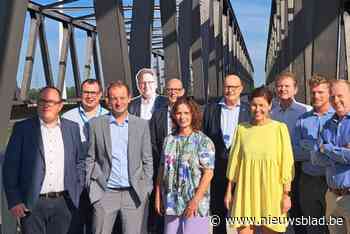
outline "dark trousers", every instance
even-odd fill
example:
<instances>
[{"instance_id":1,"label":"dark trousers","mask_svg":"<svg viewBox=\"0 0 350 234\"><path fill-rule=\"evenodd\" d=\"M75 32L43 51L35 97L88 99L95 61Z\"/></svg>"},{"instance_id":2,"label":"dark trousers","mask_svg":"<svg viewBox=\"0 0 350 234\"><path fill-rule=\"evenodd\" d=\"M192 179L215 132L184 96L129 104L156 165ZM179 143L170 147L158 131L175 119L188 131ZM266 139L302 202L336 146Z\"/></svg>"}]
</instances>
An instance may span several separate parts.
<instances>
[{"instance_id":1,"label":"dark trousers","mask_svg":"<svg viewBox=\"0 0 350 234\"><path fill-rule=\"evenodd\" d=\"M22 233L25 234L66 234L69 228L72 216L72 212L76 209L70 199L66 197L61 197L57 198L40 198L31 212L25 217L21 219Z\"/></svg>"},{"instance_id":2,"label":"dark trousers","mask_svg":"<svg viewBox=\"0 0 350 234\"><path fill-rule=\"evenodd\" d=\"M305 217L325 218L326 206L325 196L327 189L327 185L326 180L324 176L312 176L301 172L300 176L299 185L300 200L302 215ZM328 230L327 225L307 225L306 228L308 234L327 234Z\"/></svg>"},{"instance_id":3,"label":"dark trousers","mask_svg":"<svg viewBox=\"0 0 350 234\"><path fill-rule=\"evenodd\" d=\"M301 162L295 162L295 176L291 186L291 198L292 206L289 212L289 216L294 218L301 217L302 215L300 200L300 194L299 187L300 175L302 171L301 164ZM296 234L307 234L305 226L301 225L295 225L292 227L288 227L286 234L287 233L293 233L290 229L292 228Z\"/></svg>"},{"instance_id":4,"label":"dark trousers","mask_svg":"<svg viewBox=\"0 0 350 234\"><path fill-rule=\"evenodd\" d=\"M164 231L164 217L157 214L155 210L155 194L153 190L149 199L149 206L148 221L147 225L148 231L149 234L162 234Z\"/></svg>"},{"instance_id":5,"label":"dark trousers","mask_svg":"<svg viewBox=\"0 0 350 234\"><path fill-rule=\"evenodd\" d=\"M73 214L71 223L68 234L92 234L92 209L93 211L90 201L88 191L85 189L83 189L82 193L81 193L79 205L79 209L76 209L74 213Z\"/></svg>"},{"instance_id":6,"label":"dark trousers","mask_svg":"<svg viewBox=\"0 0 350 234\"><path fill-rule=\"evenodd\" d=\"M224 202L224 198L227 184L226 175L227 160L222 159L218 159L215 163L214 175L213 179L211 183L210 200L210 209L211 215L218 215L221 221L219 225L214 227L213 228L213 234L225 234L227 233L226 226L226 222L225 222L228 211L229 212L225 207Z\"/></svg>"}]
</instances>

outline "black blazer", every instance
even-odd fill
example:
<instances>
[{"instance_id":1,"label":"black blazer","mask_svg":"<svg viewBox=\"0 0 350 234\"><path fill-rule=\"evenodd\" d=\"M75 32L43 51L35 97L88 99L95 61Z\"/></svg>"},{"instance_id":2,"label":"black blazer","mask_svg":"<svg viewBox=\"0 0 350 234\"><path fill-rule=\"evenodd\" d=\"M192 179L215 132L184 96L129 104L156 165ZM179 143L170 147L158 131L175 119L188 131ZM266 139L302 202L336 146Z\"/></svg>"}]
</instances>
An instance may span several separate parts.
<instances>
[{"instance_id":1,"label":"black blazer","mask_svg":"<svg viewBox=\"0 0 350 234\"><path fill-rule=\"evenodd\" d=\"M165 137L168 135L168 107L164 108L162 108L154 112L151 119L149 123L150 125L151 140L152 146L153 161L154 169L154 178L155 180L157 175L161 154Z\"/></svg>"},{"instance_id":2,"label":"black blazer","mask_svg":"<svg viewBox=\"0 0 350 234\"><path fill-rule=\"evenodd\" d=\"M215 146L215 171L220 172L221 175L224 175L226 171L227 162L229 151L229 149L227 149L223 140L223 134L221 128L221 112L222 106L218 104L222 98L220 98L211 102L205 106L203 117L203 132L214 142ZM241 100L239 116L239 123L244 122L250 121L250 109L248 103Z\"/></svg>"},{"instance_id":3,"label":"black blazer","mask_svg":"<svg viewBox=\"0 0 350 234\"><path fill-rule=\"evenodd\" d=\"M39 119L37 117L18 122L14 126L5 154L3 169L3 179L4 187L8 203L8 207L11 208L19 203L23 203L30 209L32 209L39 197L45 175L45 167L44 151ZM80 135L80 130L78 124L69 120L61 118L61 129L64 147L64 187L68 192L73 203L77 208L79 204L79 199L85 180L85 167L83 150Z\"/></svg>"},{"instance_id":4,"label":"black blazer","mask_svg":"<svg viewBox=\"0 0 350 234\"><path fill-rule=\"evenodd\" d=\"M141 111L141 96L136 96L138 97L133 98L130 104L128 109L129 113L137 116L140 117ZM157 96L155 100L154 107L154 111L159 109L162 108L166 108L168 104L168 101L167 97L163 96Z\"/></svg>"}]
</instances>

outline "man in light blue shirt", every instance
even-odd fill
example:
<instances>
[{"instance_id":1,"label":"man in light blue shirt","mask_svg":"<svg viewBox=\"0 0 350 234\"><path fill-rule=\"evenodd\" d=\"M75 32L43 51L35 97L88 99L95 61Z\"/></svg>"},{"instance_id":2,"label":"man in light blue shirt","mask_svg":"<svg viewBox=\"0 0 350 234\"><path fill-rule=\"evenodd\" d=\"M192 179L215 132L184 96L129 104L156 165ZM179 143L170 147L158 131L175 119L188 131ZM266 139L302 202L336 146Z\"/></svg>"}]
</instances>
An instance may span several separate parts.
<instances>
[{"instance_id":1,"label":"man in light blue shirt","mask_svg":"<svg viewBox=\"0 0 350 234\"><path fill-rule=\"evenodd\" d=\"M107 188L123 188L130 187L129 183L127 150L128 146L128 116L124 119L122 123L118 123L113 115L110 115L110 119L109 122L111 134L111 139L113 139L113 143L111 144L112 152L111 150L112 158L112 162L111 173L109 178L107 182Z\"/></svg>"},{"instance_id":2,"label":"man in light blue shirt","mask_svg":"<svg viewBox=\"0 0 350 234\"><path fill-rule=\"evenodd\" d=\"M148 199L150 194L153 189L153 164L151 143L149 125L147 121L128 113L128 106L131 100L130 89L123 81L117 81L110 84L107 90L108 97L107 102L111 112L109 115L105 115L92 119L89 123L89 148L86 163L87 171L86 182L93 207L93 233L112 233L118 214L120 214L122 229L119 233L128 234L145 233L147 229L146 225L146 221L148 217Z\"/></svg>"},{"instance_id":3,"label":"man in light blue shirt","mask_svg":"<svg viewBox=\"0 0 350 234\"><path fill-rule=\"evenodd\" d=\"M334 110L329 103L330 92L329 81L324 77L316 75L309 80L310 92L313 106L313 110L305 113L297 120L295 131L295 144L293 145L295 161L302 162L302 170L300 174L299 187L299 193L302 215L305 217L321 218L325 216L326 206L325 195L328 187L326 181L324 167L312 164L310 160L311 153L317 145L319 141L321 132L326 122L334 116ZM327 234L327 225L307 225L306 228L308 234Z\"/></svg>"},{"instance_id":4,"label":"man in light blue shirt","mask_svg":"<svg viewBox=\"0 0 350 234\"><path fill-rule=\"evenodd\" d=\"M350 225L350 143L350 83L345 80L337 80L331 83L330 101L336 113L324 126L321 136L319 147L316 148L311 158L313 163L317 165L325 166L327 182L329 189L326 195L327 207L327 216L338 217L343 217L344 219L343 225L330 225L328 226L330 233L349 233Z\"/></svg>"},{"instance_id":5,"label":"man in light blue shirt","mask_svg":"<svg viewBox=\"0 0 350 234\"><path fill-rule=\"evenodd\" d=\"M87 142L88 138L88 132L87 123L91 118L100 116L108 113L108 111L100 105L102 94L102 87L99 81L95 79L86 79L81 85L81 105L66 112L62 116L62 117L70 120L75 122L79 124L81 133L80 133L83 144Z\"/></svg>"},{"instance_id":6,"label":"man in light blue shirt","mask_svg":"<svg viewBox=\"0 0 350 234\"><path fill-rule=\"evenodd\" d=\"M229 149L231 145L233 139L234 133L238 124L239 113L240 111L240 99L238 99L236 105L232 107L227 105L224 98L223 97L219 103L220 106L221 104L221 114L220 119L221 125L221 129L223 136L223 138L226 148Z\"/></svg>"},{"instance_id":7,"label":"man in light blue shirt","mask_svg":"<svg viewBox=\"0 0 350 234\"><path fill-rule=\"evenodd\" d=\"M88 122L91 118L100 116L109 112L101 106L100 102L102 95L102 87L99 81L95 79L86 79L81 85L81 104L77 107L70 110L62 115L62 117L78 123L80 128L80 134L84 152L84 155L86 155L88 146ZM92 213L87 191L85 188L82 192L80 200L80 206L77 214L74 214L72 223L70 229L69 234L91 234Z\"/></svg>"},{"instance_id":8,"label":"man in light blue shirt","mask_svg":"<svg viewBox=\"0 0 350 234\"><path fill-rule=\"evenodd\" d=\"M293 73L285 72L280 74L276 77L275 86L278 100L276 104L272 107L271 114L271 118L275 120L280 121L286 124L288 128L292 141L292 145L296 144L295 143L295 127L297 120L300 116L306 112L311 110L313 107L300 103L295 100L295 96L298 90L297 87L297 79ZM289 214L293 217L301 217L302 214L301 211L298 187L301 170L301 163L296 161L295 162L295 176L292 185L292 207ZM301 225L299 226L293 226L295 233L302 234L306 234L306 228Z\"/></svg>"}]
</instances>

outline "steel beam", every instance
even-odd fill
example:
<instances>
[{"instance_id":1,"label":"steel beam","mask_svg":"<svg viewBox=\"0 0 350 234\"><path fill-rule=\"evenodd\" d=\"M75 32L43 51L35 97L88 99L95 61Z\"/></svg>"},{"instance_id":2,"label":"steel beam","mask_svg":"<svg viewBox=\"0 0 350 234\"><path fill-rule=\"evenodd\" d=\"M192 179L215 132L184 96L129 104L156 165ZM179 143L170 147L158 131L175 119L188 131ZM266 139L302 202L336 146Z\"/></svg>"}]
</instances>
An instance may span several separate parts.
<instances>
[{"instance_id":1,"label":"steel beam","mask_svg":"<svg viewBox=\"0 0 350 234\"><path fill-rule=\"evenodd\" d=\"M76 49L75 36L74 32L74 28L72 28L70 37L69 42L71 60L74 78L75 89L76 93L76 97L80 97L81 93L80 87L81 85L81 80L79 66L78 58Z\"/></svg>"},{"instance_id":2,"label":"steel beam","mask_svg":"<svg viewBox=\"0 0 350 234\"><path fill-rule=\"evenodd\" d=\"M208 81L208 87L209 85L208 92L208 98L212 98L222 94L218 94L217 86L218 78L219 75L216 68L216 47L215 42L216 44L215 34L214 23L215 25L214 12L214 7L215 1L210 1L209 6L209 18L210 22L209 29L209 54Z\"/></svg>"},{"instance_id":3,"label":"steel beam","mask_svg":"<svg viewBox=\"0 0 350 234\"><path fill-rule=\"evenodd\" d=\"M176 19L176 0L160 0L161 18L162 29L163 35L164 61L165 61L164 65L165 79L176 78L181 78L179 54L179 47L177 30Z\"/></svg>"},{"instance_id":4,"label":"steel beam","mask_svg":"<svg viewBox=\"0 0 350 234\"><path fill-rule=\"evenodd\" d=\"M103 76L106 85L111 82L117 80L123 80L132 89L131 75L129 58L127 40L124 25L120 0L106 0L102 1L94 1L96 17L97 28L101 53Z\"/></svg>"},{"instance_id":5,"label":"steel beam","mask_svg":"<svg viewBox=\"0 0 350 234\"><path fill-rule=\"evenodd\" d=\"M136 82L135 78L138 71L143 68L150 68L151 66L152 35L153 16L154 0L148 0L146 1L133 1L132 20L130 38L130 44L129 51L131 66L131 77L134 89L133 90L134 97L139 94L137 89Z\"/></svg>"},{"instance_id":6,"label":"steel beam","mask_svg":"<svg viewBox=\"0 0 350 234\"><path fill-rule=\"evenodd\" d=\"M31 84L32 75L35 56L36 47L38 35L38 31L40 22L40 19L36 13L32 12L30 14L30 30L28 44L25 61L25 64L23 77L21 85L21 89L20 96L22 101L27 100L27 94L30 88Z\"/></svg>"},{"instance_id":7,"label":"steel beam","mask_svg":"<svg viewBox=\"0 0 350 234\"><path fill-rule=\"evenodd\" d=\"M51 63L49 53L48 45L46 36L45 25L44 17L41 14L40 17L39 15L40 19L41 22L39 26L39 39L41 51L42 60L44 73L45 73L46 84L49 86L54 86L53 76L52 71Z\"/></svg>"},{"instance_id":8,"label":"steel beam","mask_svg":"<svg viewBox=\"0 0 350 234\"><path fill-rule=\"evenodd\" d=\"M90 78L91 72L91 67L93 56L93 50L94 44L93 37L91 32L89 32L87 33L86 48L85 64L84 67L84 76L83 76L85 80Z\"/></svg>"},{"instance_id":9,"label":"steel beam","mask_svg":"<svg viewBox=\"0 0 350 234\"><path fill-rule=\"evenodd\" d=\"M313 25L315 34L314 38L313 61L313 73L324 75L330 78L336 78L337 61L338 37L339 20L340 8L342 0L333 0L331 4L326 0L317 0L314 6L314 25Z\"/></svg>"},{"instance_id":10,"label":"steel beam","mask_svg":"<svg viewBox=\"0 0 350 234\"><path fill-rule=\"evenodd\" d=\"M179 4L179 10L178 29L179 49L181 60L180 58L181 68L181 76L184 87L187 91L187 95L193 96L192 77L191 73L190 58L191 35L192 29L192 24L190 23L192 19L192 8L191 1L187 0L182 0Z\"/></svg>"},{"instance_id":11,"label":"steel beam","mask_svg":"<svg viewBox=\"0 0 350 234\"><path fill-rule=\"evenodd\" d=\"M63 24L63 36L60 53L59 64L58 76L57 83L56 87L62 92L63 92L64 87L67 63L67 59L69 44L70 39L72 30L71 25L64 23Z\"/></svg>"},{"instance_id":12,"label":"steel beam","mask_svg":"<svg viewBox=\"0 0 350 234\"><path fill-rule=\"evenodd\" d=\"M97 37L96 33L94 33L92 34L93 48L93 57L94 65L95 75L96 79L100 81L102 85L103 84L104 84L103 87L104 87L107 85L104 79L102 79L103 75L100 73L102 73L101 64L100 54L98 49L96 37Z\"/></svg>"},{"instance_id":13,"label":"steel beam","mask_svg":"<svg viewBox=\"0 0 350 234\"><path fill-rule=\"evenodd\" d=\"M6 145L9 132L9 123L12 101L14 97L14 92L16 89L16 79L19 61L19 58L26 14L27 0L2 0L0 3L0 79L0 101L1 105L0 122L0 145ZM5 197L4 198L2 188L0 192L2 203L1 201L2 217L1 232L8 234L15 234L16 230L16 223L9 213Z\"/></svg>"},{"instance_id":14,"label":"steel beam","mask_svg":"<svg viewBox=\"0 0 350 234\"><path fill-rule=\"evenodd\" d=\"M347 79L348 80L350 81L350 17L349 13L345 11L343 15L344 23L344 29L345 39L346 55Z\"/></svg>"},{"instance_id":15,"label":"steel beam","mask_svg":"<svg viewBox=\"0 0 350 234\"><path fill-rule=\"evenodd\" d=\"M216 63L216 68L218 76L217 83L217 90L219 95L222 95L223 91L223 80L224 76L223 65L223 47L222 40L223 42L222 19L221 17L223 13L223 0L214 0L213 3L214 3L213 7L214 13L214 33L215 37Z\"/></svg>"},{"instance_id":16,"label":"steel beam","mask_svg":"<svg viewBox=\"0 0 350 234\"><path fill-rule=\"evenodd\" d=\"M192 33L191 54L192 64L193 86L193 95L197 101L202 102L206 101L206 94L204 85L204 81L203 76L204 78L203 47L203 41L201 35L201 23L200 4L200 0L192 0Z\"/></svg>"}]
</instances>

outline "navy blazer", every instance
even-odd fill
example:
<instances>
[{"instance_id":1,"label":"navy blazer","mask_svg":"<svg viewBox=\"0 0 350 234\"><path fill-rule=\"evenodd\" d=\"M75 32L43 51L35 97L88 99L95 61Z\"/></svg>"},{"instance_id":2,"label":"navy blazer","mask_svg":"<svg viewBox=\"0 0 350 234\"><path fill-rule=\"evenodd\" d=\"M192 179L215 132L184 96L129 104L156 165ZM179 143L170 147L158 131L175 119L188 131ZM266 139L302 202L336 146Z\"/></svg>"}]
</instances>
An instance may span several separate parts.
<instances>
[{"instance_id":1,"label":"navy blazer","mask_svg":"<svg viewBox=\"0 0 350 234\"><path fill-rule=\"evenodd\" d=\"M157 174L159 166L161 155L162 150L165 137L168 135L168 107L164 108L161 108L152 114L152 117L149 123L150 127L151 138L152 148L153 161L154 169L154 182L155 182L157 178Z\"/></svg>"},{"instance_id":2,"label":"navy blazer","mask_svg":"<svg viewBox=\"0 0 350 234\"><path fill-rule=\"evenodd\" d=\"M5 154L3 169L3 181L9 209L20 203L24 203L29 209L33 209L40 193L45 175L45 166L44 151L39 118L36 117L17 122L14 126ZM81 141L79 128L78 124L63 118L61 120L61 129L64 147L64 188L68 193L74 205L78 208L80 194L84 184L85 175L84 156Z\"/></svg>"},{"instance_id":3,"label":"navy blazer","mask_svg":"<svg viewBox=\"0 0 350 234\"><path fill-rule=\"evenodd\" d=\"M203 117L203 133L207 135L215 144L215 170L214 177L218 176L226 178L225 177L227 162L229 151L229 149L227 149L223 140L223 134L221 128L221 113L222 107L219 103L222 98L219 98L206 105ZM241 100L239 116L239 123L243 122L247 122L251 120L249 104Z\"/></svg>"},{"instance_id":4,"label":"navy blazer","mask_svg":"<svg viewBox=\"0 0 350 234\"><path fill-rule=\"evenodd\" d=\"M140 117L141 113L141 96L138 96L134 98L131 101L128 109L129 113L137 116ZM168 100L167 97L159 95L159 96L156 97L154 105L154 110L158 110L162 108L166 108L168 104Z\"/></svg>"}]
</instances>

